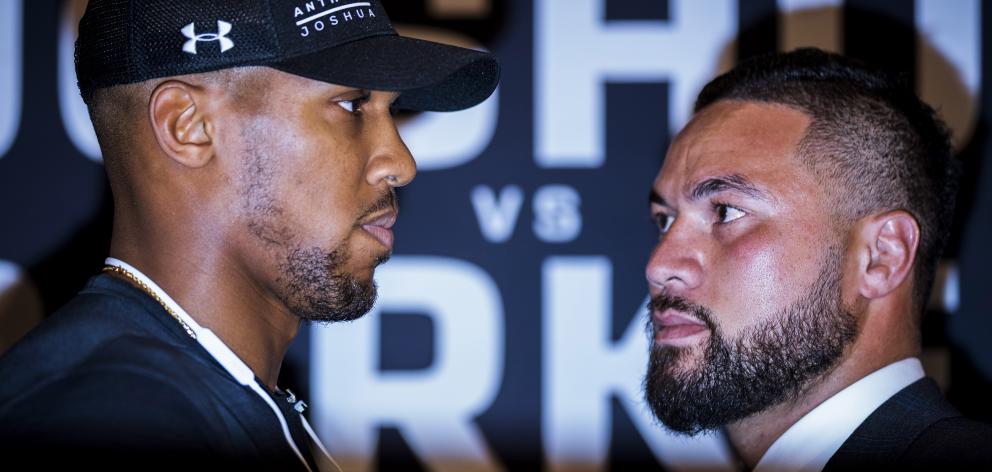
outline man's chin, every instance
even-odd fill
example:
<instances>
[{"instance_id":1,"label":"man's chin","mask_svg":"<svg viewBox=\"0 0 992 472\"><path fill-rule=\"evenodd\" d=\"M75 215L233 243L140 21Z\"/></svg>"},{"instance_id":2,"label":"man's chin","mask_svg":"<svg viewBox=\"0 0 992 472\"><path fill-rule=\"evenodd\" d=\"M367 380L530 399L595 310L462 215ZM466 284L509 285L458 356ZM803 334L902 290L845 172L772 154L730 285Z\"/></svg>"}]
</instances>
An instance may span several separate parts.
<instances>
[{"instance_id":1,"label":"man's chin","mask_svg":"<svg viewBox=\"0 0 992 472\"><path fill-rule=\"evenodd\" d=\"M379 254L374 260L373 265L372 264L373 269L386 262L390 260L392 253L391 251L387 251Z\"/></svg>"},{"instance_id":2,"label":"man's chin","mask_svg":"<svg viewBox=\"0 0 992 472\"><path fill-rule=\"evenodd\" d=\"M377 286L371 278L366 281L356 281L354 287L353 297L346 303L339 305L335 311L330 317L332 321L354 321L364 316L370 312L374 306L377 296Z\"/></svg>"},{"instance_id":3,"label":"man's chin","mask_svg":"<svg viewBox=\"0 0 992 472\"><path fill-rule=\"evenodd\" d=\"M354 274L334 277L338 283L332 288L313 293L314 296L298 300L292 311L302 320L319 323L326 323L345 322L357 320L371 311L374 306L377 296L377 288L370 269L368 275L364 277Z\"/></svg>"},{"instance_id":4,"label":"man's chin","mask_svg":"<svg viewBox=\"0 0 992 472\"><path fill-rule=\"evenodd\" d=\"M677 377L687 375L699 370L705 360L705 354L704 349L700 346L685 347L667 346L654 346L652 357L652 363L655 369L654 373L666 375L670 377Z\"/></svg>"}]
</instances>

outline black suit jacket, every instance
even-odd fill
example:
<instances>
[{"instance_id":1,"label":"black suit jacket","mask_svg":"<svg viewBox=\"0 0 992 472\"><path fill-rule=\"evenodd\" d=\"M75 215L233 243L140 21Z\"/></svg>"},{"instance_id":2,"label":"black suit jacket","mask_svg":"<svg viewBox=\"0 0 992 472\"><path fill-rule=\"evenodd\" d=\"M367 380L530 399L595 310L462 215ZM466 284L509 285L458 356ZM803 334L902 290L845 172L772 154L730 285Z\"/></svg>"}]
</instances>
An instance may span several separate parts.
<instances>
[{"instance_id":1,"label":"black suit jacket","mask_svg":"<svg viewBox=\"0 0 992 472\"><path fill-rule=\"evenodd\" d=\"M851 435L825 466L824 471L860 469L936 469L954 465L959 470L992 470L992 426L965 418L945 400L936 383L931 378L924 378L906 387L876 409Z\"/></svg>"}]
</instances>

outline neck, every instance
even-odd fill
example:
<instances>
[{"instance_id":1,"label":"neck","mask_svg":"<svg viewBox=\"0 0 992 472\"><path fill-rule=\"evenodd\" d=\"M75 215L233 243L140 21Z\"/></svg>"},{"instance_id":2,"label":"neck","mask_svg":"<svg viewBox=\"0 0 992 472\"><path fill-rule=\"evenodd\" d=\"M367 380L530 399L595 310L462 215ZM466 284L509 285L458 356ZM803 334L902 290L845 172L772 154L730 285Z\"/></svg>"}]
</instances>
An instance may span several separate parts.
<instances>
[{"instance_id":1,"label":"neck","mask_svg":"<svg viewBox=\"0 0 992 472\"><path fill-rule=\"evenodd\" d=\"M774 442L794 424L821 403L863 377L839 367L824 377L814 381L813 385L804 390L797 399L780 404L732 424L725 426L728 436L740 458L749 469L753 469Z\"/></svg>"},{"instance_id":2,"label":"neck","mask_svg":"<svg viewBox=\"0 0 992 472\"><path fill-rule=\"evenodd\" d=\"M194 247L203 247L188 243L168 244L152 236L140 238L118 238L116 229L111 248L111 256L127 262L150 278L172 298L199 324L213 331L271 390L275 389L282 361L289 346L299 330L300 322L276 297L254 280L249 273L217 250L203 251L190 251ZM122 241L141 241L140 247Z\"/></svg>"},{"instance_id":3,"label":"neck","mask_svg":"<svg viewBox=\"0 0 992 472\"><path fill-rule=\"evenodd\" d=\"M804 416L825 401L864 377L896 361L919 355L919 346L911 326L907 329L905 318L911 312L905 311L894 316L867 316L868 321L862 327L861 333L847 350L837 366L809 382L795 400L780 404L732 424L725 426L729 439L748 469L753 469L776 440Z\"/></svg>"}]
</instances>

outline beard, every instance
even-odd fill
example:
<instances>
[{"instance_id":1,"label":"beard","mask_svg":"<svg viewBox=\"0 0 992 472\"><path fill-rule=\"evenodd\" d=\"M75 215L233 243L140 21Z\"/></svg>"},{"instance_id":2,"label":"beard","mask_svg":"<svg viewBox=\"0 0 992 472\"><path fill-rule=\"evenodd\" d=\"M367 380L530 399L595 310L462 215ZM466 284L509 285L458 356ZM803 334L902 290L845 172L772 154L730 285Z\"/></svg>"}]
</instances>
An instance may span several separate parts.
<instances>
[{"instance_id":1,"label":"beard","mask_svg":"<svg viewBox=\"0 0 992 472\"><path fill-rule=\"evenodd\" d=\"M646 400L657 419L671 430L693 436L735 422L779 404L797 399L805 388L836 365L857 334L857 321L843 305L840 290L840 251L828 250L817 279L800 299L744 331L735 339L729 339L721 332L713 314L707 308L664 293L652 298L649 304L651 310L676 309L703 321L711 331L708 342L701 347L655 347L653 340L653 322L649 316L648 327L652 335L650 360L644 384ZM693 366L693 357L699 357L700 350L702 358Z\"/></svg>"},{"instance_id":2,"label":"beard","mask_svg":"<svg viewBox=\"0 0 992 472\"><path fill-rule=\"evenodd\" d=\"M243 211L247 218L247 232L261 243L262 249L278 261L278 275L274 282L276 295L289 311L302 320L325 323L355 320L369 312L376 302L377 290L373 279L363 280L346 271L343 266L352 258L344 241L330 250L316 246L293 245L299 238L283 219L286 212L275 196L272 182L276 174L272 162L277 161L268 150L264 138L268 132L264 126L253 126L243 131L244 138L249 144L246 154L244 174L247 178L243 186ZM395 193L392 189L363 211L352 227L353 231L361 231L361 221L377 212L397 206ZM373 267L389 260L390 253L386 251L373 258Z\"/></svg>"},{"instance_id":3,"label":"beard","mask_svg":"<svg viewBox=\"0 0 992 472\"><path fill-rule=\"evenodd\" d=\"M373 280L360 280L351 274L339 272L339 268L343 261L347 260L347 252L340 248L328 253L317 247L306 249L294 249L287 257L285 263L281 269L284 289L283 301L296 316L307 321L328 323L355 320L369 312L374 305L377 295L377 288ZM377 258L377 263L384 262L389 256Z\"/></svg>"},{"instance_id":4,"label":"beard","mask_svg":"<svg viewBox=\"0 0 992 472\"><path fill-rule=\"evenodd\" d=\"M295 315L306 321L327 323L356 320L369 312L374 306L377 296L377 288L373 280L361 280L340 268L351 256L343 244L329 252L317 247L297 248L289 252L281 269L284 290L283 301ZM364 210L358 221L387 208L396 208L395 192L390 191ZM385 252L374 258L373 267L389 260L390 252ZM353 228L360 230L362 224L356 223Z\"/></svg>"}]
</instances>

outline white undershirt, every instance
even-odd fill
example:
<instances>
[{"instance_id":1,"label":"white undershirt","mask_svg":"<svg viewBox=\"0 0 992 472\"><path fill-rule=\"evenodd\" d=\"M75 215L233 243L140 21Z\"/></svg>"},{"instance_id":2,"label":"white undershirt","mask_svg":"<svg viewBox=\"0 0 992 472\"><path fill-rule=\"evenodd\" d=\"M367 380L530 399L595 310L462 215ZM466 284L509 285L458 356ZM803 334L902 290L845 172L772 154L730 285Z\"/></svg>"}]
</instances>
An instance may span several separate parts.
<instances>
[{"instance_id":1,"label":"white undershirt","mask_svg":"<svg viewBox=\"0 0 992 472\"><path fill-rule=\"evenodd\" d=\"M820 471L852 433L882 404L905 387L925 376L922 365L917 358L907 358L891 364L870 374L839 392L819 405L794 424L774 442L755 467L753 472L792 471Z\"/></svg>"}]
</instances>

